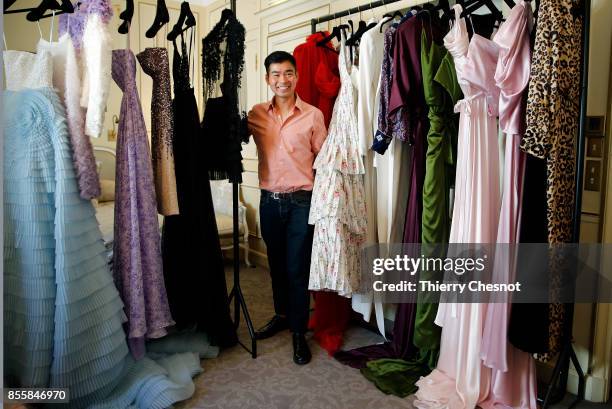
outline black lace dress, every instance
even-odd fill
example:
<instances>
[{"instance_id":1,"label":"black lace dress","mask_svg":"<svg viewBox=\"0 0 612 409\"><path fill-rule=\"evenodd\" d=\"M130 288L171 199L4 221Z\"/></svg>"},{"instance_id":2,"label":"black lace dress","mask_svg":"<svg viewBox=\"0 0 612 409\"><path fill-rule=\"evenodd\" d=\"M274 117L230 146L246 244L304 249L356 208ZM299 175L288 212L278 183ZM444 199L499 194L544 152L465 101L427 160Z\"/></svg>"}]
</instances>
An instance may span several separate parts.
<instances>
[{"instance_id":1,"label":"black lace dress","mask_svg":"<svg viewBox=\"0 0 612 409\"><path fill-rule=\"evenodd\" d=\"M209 335L212 343L223 347L232 346L237 342L235 330L230 317L224 268L206 164L202 159L207 147L203 145L200 136L199 114L193 89L190 84L189 71L189 56L184 38L181 36L181 53L175 42L173 64L174 94L173 106L174 122L174 136L173 143L176 180L180 215L165 217L162 238L162 249L165 281L172 314L179 328L190 328L195 325Z\"/></svg>"},{"instance_id":2,"label":"black lace dress","mask_svg":"<svg viewBox=\"0 0 612 409\"><path fill-rule=\"evenodd\" d=\"M241 104L246 102L240 92L241 88L241 79L244 66L245 30L242 25L229 10L224 10L222 18L202 41L202 71L204 82L204 99L206 104L201 130L203 139L207 145L209 154L207 162L210 178L216 180L227 179L231 182L242 183L242 168L241 142L248 142L246 113Z\"/></svg>"}]
</instances>

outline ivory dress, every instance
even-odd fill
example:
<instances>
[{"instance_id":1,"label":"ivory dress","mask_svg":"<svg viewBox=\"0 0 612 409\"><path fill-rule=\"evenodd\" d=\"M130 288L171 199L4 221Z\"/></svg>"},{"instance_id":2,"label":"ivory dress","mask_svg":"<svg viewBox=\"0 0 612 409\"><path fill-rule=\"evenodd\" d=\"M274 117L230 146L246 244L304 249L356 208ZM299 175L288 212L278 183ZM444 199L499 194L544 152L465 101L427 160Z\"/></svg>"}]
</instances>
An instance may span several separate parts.
<instances>
[{"instance_id":1,"label":"ivory dress","mask_svg":"<svg viewBox=\"0 0 612 409\"><path fill-rule=\"evenodd\" d=\"M39 53L45 51L49 52L53 58L53 85L58 91L59 96L63 101L66 111L67 122L72 150L72 154L81 198L90 199L100 196L101 191L91 139L85 133L85 120L84 113L79 103L81 88L81 82L78 62L73 42L68 33L64 33L56 42L49 42L41 38L37 47Z\"/></svg>"},{"instance_id":2,"label":"ivory dress","mask_svg":"<svg viewBox=\"0 0 612 409\"><path fill-rule=\"evenodd\" d=\"M360 287L360 250L366 239L367 220L365 200L364 177L365 168L360 154L355 107L355 98L343 37L341 42L338 66L341 80L341 87L334 107L328 135L313 165L316 172L309 217L309 223L315 225L311 260L309 290L333 290L342 296L349 297Z\"/></svg>"}]
</instances>

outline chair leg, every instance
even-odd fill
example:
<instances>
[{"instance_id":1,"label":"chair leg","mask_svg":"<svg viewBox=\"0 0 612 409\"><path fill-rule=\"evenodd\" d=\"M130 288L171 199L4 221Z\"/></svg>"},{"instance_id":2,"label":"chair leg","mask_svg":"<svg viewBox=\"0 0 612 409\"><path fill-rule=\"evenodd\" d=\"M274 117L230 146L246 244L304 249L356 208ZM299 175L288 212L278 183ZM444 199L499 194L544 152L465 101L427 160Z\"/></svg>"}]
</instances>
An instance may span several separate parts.
<instances>
[{"instance_id":1,"label":"chair leg","mask_svg":"<svg viewBox=\"0 0 612 409\"><path fill-rule=\"evenodd\" d=\"M245 256L245 263L247 267L252 267L252 265L249 260L250 247L249 246L248 240L244 243L243 247L245 252L244 258Z\"/></svg>"}]
</instances>

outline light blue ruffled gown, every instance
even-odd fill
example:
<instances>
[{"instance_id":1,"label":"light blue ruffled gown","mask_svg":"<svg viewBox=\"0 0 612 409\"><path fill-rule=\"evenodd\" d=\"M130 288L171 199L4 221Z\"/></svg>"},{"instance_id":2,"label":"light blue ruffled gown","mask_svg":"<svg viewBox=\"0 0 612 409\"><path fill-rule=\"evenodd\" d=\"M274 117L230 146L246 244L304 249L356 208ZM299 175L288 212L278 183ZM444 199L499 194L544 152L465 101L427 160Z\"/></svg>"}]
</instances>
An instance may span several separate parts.
<instances>
[{"instance_id":1,"label":"light blue ruffled gown","mask_svg":"<svg viewBox=\"0 0 612 409\"><path fill-rule=\"evenodd\" d=\"M4 55L7 90L3 95L4 115L4 347L5 381L25 387L69 387L71 407L124 408L128 406L142 408L166 407L192 395L194 387L192 377L201 371L198 354L209 346L205 341L199 351L169 355L155 361L146 357L136 363L130 356L122 324L127 319L106 260L104 246L92 203L80 198L71 152L64 107L52 85L52 60L47 52L36 54L8 50Z\"/></svg>"}]
</instances>

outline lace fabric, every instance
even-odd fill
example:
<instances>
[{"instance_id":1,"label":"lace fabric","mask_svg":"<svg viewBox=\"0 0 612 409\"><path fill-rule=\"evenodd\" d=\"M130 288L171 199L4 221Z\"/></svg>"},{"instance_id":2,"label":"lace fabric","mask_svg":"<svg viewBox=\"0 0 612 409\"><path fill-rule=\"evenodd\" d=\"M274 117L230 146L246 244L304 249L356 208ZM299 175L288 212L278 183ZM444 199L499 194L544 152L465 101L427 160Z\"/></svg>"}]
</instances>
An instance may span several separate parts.
<instances>
[{"instance_id":1,"label":"lace fabric","mask_svg":"<svg viewBox=\"0 0 612 409\"><path fill-rule=\"evenodd\" d=\"M202 126L203 138L216 148L210 150L215 156L208 161L210 178L214 180L229 179L233 182L242 183L242 169L241 142L248 142L248 134L244 90L241 86L242 73L244 68L245 30L242 24L232 15L225 21L220 21L202 41L203 58L202 73L204 81L204 89L205 111Z\"/></svg>"},{"instance_id":2,"label":"lace fabric","mask_svg":"<svg viewBox=\"0 0 612 409\"><path fill-rule=\"evenodd\" d=\"M53 88L53 66L52 55L47 51L41 52L36 54L27 52L11 50L3 51L7 90L14 91L19 91L24 89Z\"/></svg>"}]
</instances>

